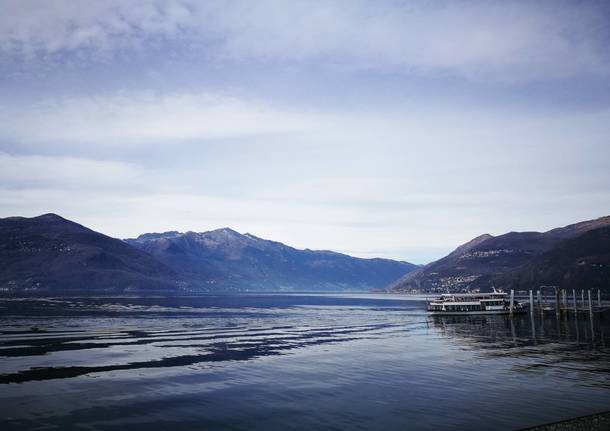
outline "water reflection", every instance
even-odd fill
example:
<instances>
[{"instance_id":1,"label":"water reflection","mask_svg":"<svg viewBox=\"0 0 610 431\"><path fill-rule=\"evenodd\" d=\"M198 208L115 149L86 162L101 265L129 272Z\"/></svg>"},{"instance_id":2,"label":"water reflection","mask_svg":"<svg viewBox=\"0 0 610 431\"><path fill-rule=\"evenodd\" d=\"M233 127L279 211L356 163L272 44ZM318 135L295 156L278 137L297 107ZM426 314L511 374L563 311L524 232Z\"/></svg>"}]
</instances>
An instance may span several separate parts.
<instances>
[{"instance_id":1,"label":"water reflection","mask_svg":"<svg viewBox=\"0 0 610 431\"><path fill-rule=\"evenodd\" d=\"M71 378L96 373L178 367L201 366L282 355L298 349L387 336L402 330L402 326L386 319L349 319L324 321L324 316L332 318L332 313L319 314L317 307L340 307L341 311L351 310L351 315L374 312L383 304L385 313L404 312L404 307L394 307L396 302L361 298L303 297L254 295L245 296L221 295L198 298L73 298L45 300L0 301L9 311L4 329L0 334L0 384ZM110 324L105 330L98 327Z\"/></svg>"},{"instance_id":2,"label":"water reflection","mask_svg":"<svg viewBox=\"0 0 610 431\"><path fill-rule=\"evenodd\" d=\"M524 359L513 364L512 371L529 371L537 369L552 369L557 372L568 370L598 374L595 379L583 379L582 384L610 386L610 351L608 347L608 319L602 316L542 315L536 313L531 315L505 316L433 316L433 324L440 333L465 348L471 349L484 358L499 358Z\"/></svg>"},{"instance_id":3,"label":"water reflection","mask_svg":"<svg viewBox=\"0 0 610 431\"><path fill-rule=\"evenodd\" d=\"M518 315L513 317L505 316L432 316L434 324L444 335L456 336L483 342L509 339L516 345L555 343L575 343L579 345L587 345L592 348L605 347L608 341L606 328L609 323L601 316L577 316L564 314L560 316L552 315L543 315L536 314Z\"/></svg>"},{"instance_id":4,"label":"water reflection","mask_svg":"<svg viewBox=\"0 0 610 431\"><path fill-rule=\"evenodd\" d=\"M22 357L41 356L56 352L73 351L80 354L90 350L92 363L101 358L105 351L110 352L117 348L130 348L132 361L102 365L77 366L64 364L57 366L36 366L10 373L0 374L0 384L76 377L84 374L124 370L173 367L209 363L235 361L244 361L265 356L280 355L288 351L311 346L360 340L385 334L392 329L393 325L380 324L346 327L312 327L305 330L294 327L247 329L242 331L224 330L218 333L205 330L188 329L183 331L172 331L168 333L150 333L146 331L121 331L111 334L98 335L94 334L75 335L70 333L63 337L56 331L49 337L29 336L25 334L16 339L0 339L0 357Z\"/></svg>"},{"instance_id":5,"label":"water reflection","mask_svg":"<svg viewBox=\"0 0 610 431\"><path fill-rule=\"evenodd\" d=\"M253 430L353 429L416 430L461 429L495 431L515 429L603 410L610 400L610 358L606 348L609 318L605 320L568 316L500 316L428 317L423 300L389 298L276 295L223 296L181 299L119 298L0 302L0 429L53 429L78 428L100 430L139 429L216 429Z\"/></svg>"}]
</instances>

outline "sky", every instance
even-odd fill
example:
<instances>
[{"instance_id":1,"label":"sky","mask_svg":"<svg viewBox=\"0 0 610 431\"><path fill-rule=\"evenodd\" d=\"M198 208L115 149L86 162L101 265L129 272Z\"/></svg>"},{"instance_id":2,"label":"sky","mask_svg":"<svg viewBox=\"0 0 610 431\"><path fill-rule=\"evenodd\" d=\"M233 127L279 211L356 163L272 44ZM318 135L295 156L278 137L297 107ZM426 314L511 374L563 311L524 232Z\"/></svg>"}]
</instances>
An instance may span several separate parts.
<instances>
[{"instance_id":1,"label":"sky","mask_svg":"<svg viewBox=\"0 0 610 431\"><path fill-rule=\"evenodd\" d=\"M0 216L31 216L53 212L119 239L147 232L212 230L226 226L301 248L328 249L363 257L389 257L419 263L431 262L477 235L551 228L610 214L610 3L603 1L340 1L260 0L256 1L152 0L0 0Z\"/></svg>"}]
</instances>

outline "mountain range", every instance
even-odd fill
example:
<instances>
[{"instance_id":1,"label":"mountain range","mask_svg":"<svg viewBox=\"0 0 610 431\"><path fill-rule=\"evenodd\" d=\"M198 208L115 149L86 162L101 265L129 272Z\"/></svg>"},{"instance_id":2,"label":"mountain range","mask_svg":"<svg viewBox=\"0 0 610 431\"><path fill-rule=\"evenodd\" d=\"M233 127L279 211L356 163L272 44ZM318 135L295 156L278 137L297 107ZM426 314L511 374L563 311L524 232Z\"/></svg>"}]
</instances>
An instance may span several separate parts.
<instances>
[{"instance_id":1,"label":"mountain range","mask_svg":"<svg viewBox=\"0 0 610 431\"><path fill-rule=\"evenodd\" d=\"M202 233L186 232L147 233L133 239L122 240L109 237L54 214L47 214L33 218L11 217L0 219L0 291L5 293L44 292L55 294L79 292L162 292L191 293L213 291L285 291L357 290L366 291L383 288L394 280L417 268L412 263L381 259L364 259L329 251L299 250L280 243L259 238L250 234L242 234L227 228Z\"/></svg>"},{"instance_id":2,"label":"mountain range","mask_svg":"<svg viewBox=\"0 0 610 431\"><path fill-rule=\"evenodd\" d=\"M247 233L242 234L228 228L204 232L181 232L148 233L126 240L114 239L52 213L32 218L12 217L0 219L0 294L41 293L59 294L68 293L192 293L222 291L367 291L386 288L390 292L434 292L488 290L494 287L524 290L544 285L556 285L565 288L600 288L610 291L610 216L578 223L544 232L511 232L497 236L483 234L460 246L443 258L424 266L387 259L364 259L330 251L301 250Z\"/></svg>"},{"instance_id":3,"label":"mountain range","mask_svg":"<svg viewBox=\"0 0 610 431\"><path fill-rule=\"evenodd\" d=\"M330 251L299 250L281 243L263 239L248 233L241 234L227 227L202 233L192 232L181 233L173 231L169 232L144 234L134 239L126 239L126 243L152 256L191 280L196 280L200 287L245 291L252 290L369 290L382 288L399 277L417 268L414 264L386 259L362 259Z\"/></svg>"},{"instance_id":4,"label":"mountain range","mask_svg":"<svg viewBox=\"0 0 610 431\"><path fill-rule=\"evenodd\" d=\"M610 216L582 222L544 232L512 232L497 236L483 234L460 246L447 256L409 273L390 285L388 290L393 292L410 291L439 292L454 291L489 290L493 287L521 289L525 290L542 285L555 285L564 288L579 288L596 287L610 290Z\"/></svg>"}]
</instances>

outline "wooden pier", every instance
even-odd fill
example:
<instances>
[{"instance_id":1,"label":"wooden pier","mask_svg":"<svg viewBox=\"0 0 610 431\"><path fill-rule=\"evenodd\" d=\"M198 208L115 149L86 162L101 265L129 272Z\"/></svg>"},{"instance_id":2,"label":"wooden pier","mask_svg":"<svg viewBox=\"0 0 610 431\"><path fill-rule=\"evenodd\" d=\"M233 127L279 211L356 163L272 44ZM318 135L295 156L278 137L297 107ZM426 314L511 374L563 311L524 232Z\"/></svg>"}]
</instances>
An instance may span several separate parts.
<instances>
[{"instance_id":1,"label":"wooden pier","mask_svg":"<svg viewBox=\"0 0 610 431\"><path fill-rule=\"evenodd\" d=\"M580 291L573 289L569 292L565 289L560 289L556 286L540 286L536 291L533 289L529 291L529 296L516 296L513 290L510 291L511 304L510 309L513 310L513 303L515 299L520 300L524 302L528 301L529 309L529 313L554 313L558 315L565 314L588 314L592 316L595 314L610 311L610 301L602 301L600 289L580 289Z\"/></svg>"}]
</instances>

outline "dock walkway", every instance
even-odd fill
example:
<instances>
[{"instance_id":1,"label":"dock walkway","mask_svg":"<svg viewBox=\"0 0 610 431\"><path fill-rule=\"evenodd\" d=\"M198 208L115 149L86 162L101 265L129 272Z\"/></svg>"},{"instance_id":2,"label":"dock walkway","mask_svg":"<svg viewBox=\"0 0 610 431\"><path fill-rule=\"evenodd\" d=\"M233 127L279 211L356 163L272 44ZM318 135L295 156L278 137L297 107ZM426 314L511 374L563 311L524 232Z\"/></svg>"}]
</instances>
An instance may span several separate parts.
<instances>
[{"instance_id":1,"label":"dock walkway","mask_svg":"<svg viewBox=\"0 0 610 431\"><path fill-rule=\"evenodd\" d=\"M600 288L594 292L590 289L570 290L560 289L556 286L541 286L538 290L531 289L528 296L515 295L511 289L511 297L523 301L528 304L530 312L539 311L543 313L554 312L558 314L564 313L568 314L572 313L577 314L583 313L594 314L610 312L610 303L606 300L602 301ZM552 294L546 295L550 289Z\"/></svg>"}]
</instances>

